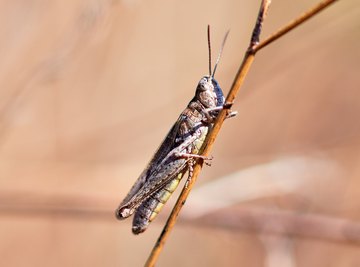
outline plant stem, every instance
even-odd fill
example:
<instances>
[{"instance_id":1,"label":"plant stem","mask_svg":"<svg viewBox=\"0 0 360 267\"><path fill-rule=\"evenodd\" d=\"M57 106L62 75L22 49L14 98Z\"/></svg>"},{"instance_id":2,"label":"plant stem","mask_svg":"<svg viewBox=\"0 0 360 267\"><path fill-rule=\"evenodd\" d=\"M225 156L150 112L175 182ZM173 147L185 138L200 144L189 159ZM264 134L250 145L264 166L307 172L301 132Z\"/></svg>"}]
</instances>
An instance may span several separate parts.
<instances>
[{"instance_id":1,"label":"plant stem","mask_svg":"<svg viewBox=\"0 0 360 267\"><path fill-rule=\"evenodd\" d=\"M262 0L256 23L254 28L249 47L245 54L244 58L235 78L230 90L226 98L226 103L233 103L237 94L240 89L249 70L254 60L256 53L263 48L312 17L337 0L325 0L321 2L301 15L260 43L259 41L262 25L266 14L271 1L269 0ZM154 266L175 223L180 211L197 179L198 176L202 168L202 161L195 164L191 179L188 179L185 186L180 194L174 207L150 255L145 264L146 267L150 267ZM220 130L228 112L228 109L223 109L219 114L213 126L212 130L207 137L204 143L204 148L202 152L202 156L207 156L211 150L217 136Z\"/></svg>"}]
</instances>

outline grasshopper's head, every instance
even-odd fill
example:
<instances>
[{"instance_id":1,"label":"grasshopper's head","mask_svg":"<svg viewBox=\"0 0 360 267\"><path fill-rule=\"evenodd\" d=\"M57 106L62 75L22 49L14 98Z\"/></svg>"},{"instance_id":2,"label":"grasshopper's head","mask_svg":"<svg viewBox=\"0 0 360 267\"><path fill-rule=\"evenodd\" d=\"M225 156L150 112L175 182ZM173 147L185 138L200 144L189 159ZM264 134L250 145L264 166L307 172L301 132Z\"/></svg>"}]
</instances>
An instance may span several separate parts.
<instances>
[{"instance_id":1,"label":"grasshopper's head","mask_svg":"<svg viewBox=\"0 0 360 267\"><path fill-rule=\"evenodd\" d=\"M222 51L226 41L229 31L225 35L218 55L213 71L211 64L211 55L210 32L210 26L208 24L208 40L209 62L209 75L202 77L198 84L196 91L196 99L203 105L207 108L213 108L218 107L224 105L225 99L222 91L218 83L214 77L217 67L221 57Z\"/></svg>"},{"instance_id":2,"label":"grasshopper's head","mask_svg":"<svg viewBox=\"0 0 360 267\"><path fill-rule=\"evenodd\" d=\"M200 102L203 105L207 108L212 108L216 107L221 106L224 104L224 96L222 91L217 81L211 75L207 75L207 76L202 77L198 84L196 91L196 97Z\"/></svg>"}]
</instances>

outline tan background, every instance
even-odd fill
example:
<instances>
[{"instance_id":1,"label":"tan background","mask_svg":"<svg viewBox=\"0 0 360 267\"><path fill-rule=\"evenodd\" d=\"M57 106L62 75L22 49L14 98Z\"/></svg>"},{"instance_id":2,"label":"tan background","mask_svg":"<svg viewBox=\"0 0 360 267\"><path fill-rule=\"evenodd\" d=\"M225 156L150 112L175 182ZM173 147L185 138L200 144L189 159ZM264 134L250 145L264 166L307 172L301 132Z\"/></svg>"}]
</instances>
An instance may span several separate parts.
<instances>
[{"instance_id":1,"label":"tan background","mask_svg":"<svg viewBox=\"0 0 360 267\"><path fill-rule=\"evenodd\" d=\"M0 266L142 266L164 223L159 218L144 235L134 237L130 232L131 220L120 222L115 220L113 211L125 195L179 114L193 95L197 82L207 71L206 25L211 24L214 56L227 29L231 30L216 76L224 91L228 91L246 48L257 13L259 1L246 0L202 1L117 1L95 0L82 1L8 0L0 3ZM222 177L225 184L230 174L238 178L228 189L236 192L230 205L276 209L323 215L356 221L360 219L360 152L360 87L360 8L356 0L340 1L318 16L259 53L234 106L240 115L225 124L213 150L214 162L202 172L197 189ZM360 266L360 247L353 243L297 236L278 237L262 233L178 224L174 230L157 266ZM263 32L266 36L317 2L313 0L300 1L274 0ZM202 211L195 206L198 191L188 201L184 214ZM262 187L279 183L270 190ZM226 186L218 194L227 195Z\"/></svg>"}]
</instances>

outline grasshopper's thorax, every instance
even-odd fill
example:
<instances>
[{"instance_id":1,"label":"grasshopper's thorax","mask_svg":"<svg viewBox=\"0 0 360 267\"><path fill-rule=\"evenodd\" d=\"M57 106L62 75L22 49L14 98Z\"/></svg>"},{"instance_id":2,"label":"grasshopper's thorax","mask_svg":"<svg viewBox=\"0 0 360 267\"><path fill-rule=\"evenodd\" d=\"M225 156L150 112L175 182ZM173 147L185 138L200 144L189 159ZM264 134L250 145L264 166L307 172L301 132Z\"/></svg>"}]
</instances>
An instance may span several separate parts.
<instances>
[{"instance_id":1,"label":"grasshopper's thorax","mask_svg":"<svg viewBox=\"0 0 360 267\"><path fill-rule=\"evenodd\" d=\"M209 121L209 111L224 104L224 98L223 93L217 81L212 77L214 76L206 76L202 77L197 86L196 92L194 98L190 102L187 107L182 114L186 119L183 120L179 128L180 136L184 136L188 133L192 131L201 123L205 121ZM212 116L217 114L216 112L212 112Z\"/></svg>"}]
</instances>

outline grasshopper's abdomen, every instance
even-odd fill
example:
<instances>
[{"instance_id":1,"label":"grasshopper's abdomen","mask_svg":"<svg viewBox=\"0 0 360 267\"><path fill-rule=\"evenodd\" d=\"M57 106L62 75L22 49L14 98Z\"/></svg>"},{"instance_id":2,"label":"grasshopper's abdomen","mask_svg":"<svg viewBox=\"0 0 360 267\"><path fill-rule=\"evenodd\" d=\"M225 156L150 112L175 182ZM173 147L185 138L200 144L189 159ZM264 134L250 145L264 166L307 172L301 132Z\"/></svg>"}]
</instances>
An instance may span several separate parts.
<instances>
[{"instance_id":1,"label":"grasshopper's abdomen","mask_svg":"<svg viewBox=\"0 0 360 267\"><path fill-rule=\"evenodd\" d=\"M154 220L161 210L164 205L168 200L179 184L182 178L188 169L186 165L184 169L179 170L172 180L168 183L160 190L155 193L151 196L145 201L139 207L135 213L133 221L133 225L132 230L134 234L138 234L144 232L147 228L150 222ZM203 144L206 137L208 131L208 127L202 127L196 131L198 131L199 137L196 141L193 142L189 148L188 153L194 154L198 154Z\"/></svg>"},{"instance_id":2,"label":"grasshopper's abdomen","mask_svg":"<svg viewBox=\"0 0 360 267\"><path fill-rule=\"evenodd\" d=\"M186 170L184 170L177 175L175 179L171 180L165 187L154 194L139 207L134 215L133 224L132 230L134 234L138 234L144 232L147 228L150 222L152 222L161 210L164 205L176 189L182 178Z\"/></svg>"}]
</instances>

